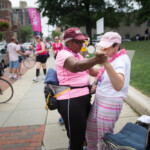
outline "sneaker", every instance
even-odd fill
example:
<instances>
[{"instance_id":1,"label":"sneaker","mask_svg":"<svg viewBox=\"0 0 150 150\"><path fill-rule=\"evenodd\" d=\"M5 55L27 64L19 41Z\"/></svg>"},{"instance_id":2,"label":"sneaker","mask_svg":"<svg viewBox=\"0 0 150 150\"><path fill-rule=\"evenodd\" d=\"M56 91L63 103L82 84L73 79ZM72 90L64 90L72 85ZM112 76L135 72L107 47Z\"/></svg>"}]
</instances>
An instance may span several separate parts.
<instances>
[{"instance_id":1,"label":"sneaker","mask_svg":"<svg viewBox=\"0 0 150 150\"><path fill-rule=\"evenodd\" d=\"M62 117L59 118L59 123L62 124L64 123L64 121Z\"/></svg>"},{"instance_id":2,"label":"sneaker","mask_svg":"<svg viewBox=\"0 0 150 150\"><path fill-rule=\"evenodd\" d=\"M21 79L21 76L19 74L18 79Z\"/></svg>"},{"instance_id":3,"label":"sneaker","mask_svg":"<svg viewBox=\"0 0 150 150\"><path fill-rule=\"evenodd\" d=\"M9 76L10 81L11 80L13 79L12 74L9 75Z\"/></svg>"},{"instance_id":4,"label":"sneaker","mask_svg":"<svg viewBox=\"0 0 150 150\"><path fill-rule=\"evenodd\" d=\"M33 80L33 81L38 82L38 77L35 77Z\"/></svg>"}]
</instances>

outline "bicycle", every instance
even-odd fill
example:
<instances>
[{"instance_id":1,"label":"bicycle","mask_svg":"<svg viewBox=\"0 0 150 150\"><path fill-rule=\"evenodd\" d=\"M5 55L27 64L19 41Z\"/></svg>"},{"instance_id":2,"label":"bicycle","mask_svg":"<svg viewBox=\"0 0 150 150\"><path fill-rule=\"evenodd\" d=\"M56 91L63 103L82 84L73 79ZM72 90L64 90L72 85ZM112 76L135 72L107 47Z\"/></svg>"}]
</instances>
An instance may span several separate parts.
<instances>
[{"instance_id":1,"label":"bicycle","mask_svg":"<svg viewBox=\"0 0 150 150\"><path fill-rule=\"evenodd\" d=\"M0 103L5 103L9 101L13 96L14 91L12 86L11 83L10 83L6 80L2 78L1 79L2 73L1 71L4 69L1 70L0 68Z\"/></svg>"},{"instance_id":2,"label":"bicycle","mask_svg":"<svg viewBox=\"0 0 150 150\"><path fill-rule=\"evenodd\" d=\"M35 55L34 57L33 51L27 51L25 52L30 54L26 56L23 56L23 63L24 67L26 67L28 69L33 68L36 62L35 59Z\"/></svg>"},{"instance_id":3,"label":"bicycle","mask_svg":"<svg viewBox=\"0 0 150 150\"><path fill-rule=\"evenodd\" d=\"M0 75L1 77L4 73L4 66L1 62L0 64Z\"/></svg>"}]
</instances>

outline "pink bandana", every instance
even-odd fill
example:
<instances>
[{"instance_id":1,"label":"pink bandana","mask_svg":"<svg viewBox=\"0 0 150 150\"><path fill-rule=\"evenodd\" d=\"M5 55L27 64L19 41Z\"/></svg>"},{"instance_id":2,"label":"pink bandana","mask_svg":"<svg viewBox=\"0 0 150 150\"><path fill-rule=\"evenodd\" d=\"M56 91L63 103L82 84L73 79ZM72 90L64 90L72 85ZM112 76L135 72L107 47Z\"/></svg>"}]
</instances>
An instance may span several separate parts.
<instances>
[{"instance_id":1,"label":"pink bandana","mask_svg":"<svg viewBox=\"0 0 150 150\"><path fill-rule=\"evenodd\" d=\"M63 49L68 51L72 53L75 57L78 57L78 53L75 53L68 48L67 46L64 46Z\"/></svg>"},{"instance_id":2,"label":"pink bandana","mask_svg":"<svg viewBox=\"0 0 150 150\"><path fill-rule=\"evenodd\" d=\"M109 61L110 63L118 57L122 55L126 54L126 50L124 49L123 49L119 52L114 54L110 60ZM98 74L95 79L97 79L101 77L105 70L105 69L104 65L103 67L101 67Z\"/></svg>"}]
</instances>

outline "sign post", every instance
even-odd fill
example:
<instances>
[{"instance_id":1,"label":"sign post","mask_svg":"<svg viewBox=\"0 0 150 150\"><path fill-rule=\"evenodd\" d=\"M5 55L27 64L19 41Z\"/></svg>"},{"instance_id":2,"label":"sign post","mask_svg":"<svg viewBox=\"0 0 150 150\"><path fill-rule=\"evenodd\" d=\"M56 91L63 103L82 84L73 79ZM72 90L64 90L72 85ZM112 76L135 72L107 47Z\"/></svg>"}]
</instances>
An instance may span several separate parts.
<instances>
[{"instance_id":1,"label":"sign post","mask_svg":"<svg viewBox=\"0 0 150 150\"><path fill-rule=\"evenodd\" d=\"M103 33L104 33L104 18L100 18L102 19L99 19L96 23L97 34L99 35Z\"/></svg>"}]
</instances>

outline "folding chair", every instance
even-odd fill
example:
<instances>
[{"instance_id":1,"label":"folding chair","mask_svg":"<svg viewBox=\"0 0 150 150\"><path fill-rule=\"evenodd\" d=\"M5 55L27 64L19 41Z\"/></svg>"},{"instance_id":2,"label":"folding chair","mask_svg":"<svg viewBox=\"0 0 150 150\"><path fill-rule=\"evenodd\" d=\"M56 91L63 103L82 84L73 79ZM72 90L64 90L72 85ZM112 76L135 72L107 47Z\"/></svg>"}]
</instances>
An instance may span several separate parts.
<instances>
[{"instance_id":1,"label":"folding chair","mask_svg":"<svg viewBox=\"0 0 150 150\"><path fill-rule=\"evenodd\" d=\"M105 134L105 135L103 139L103 143L104 149L113 150L150 150L150 147L148 146L150 127L150 125L148 129L147 129L139 125L132 123L127 123L122 129L121 131L116 134L110 133Z\"/></svg>"}]
</instances>

